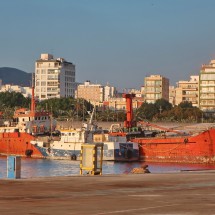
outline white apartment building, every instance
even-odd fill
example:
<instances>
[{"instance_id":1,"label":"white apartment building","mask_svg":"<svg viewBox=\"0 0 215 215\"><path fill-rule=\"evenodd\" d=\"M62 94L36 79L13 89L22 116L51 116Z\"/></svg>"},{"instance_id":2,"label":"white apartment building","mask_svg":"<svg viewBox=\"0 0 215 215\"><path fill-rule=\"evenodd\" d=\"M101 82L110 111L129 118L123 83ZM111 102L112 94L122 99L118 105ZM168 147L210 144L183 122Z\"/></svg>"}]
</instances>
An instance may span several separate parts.
<instances>
[{"instance_id":1,"label":"white apartment building","mask_svg":"<svg viewBox=\"0 0 215 215\"><path fill-rule=\"evenodd\" d=\"M1 79L0 82L0 92L15 92L23 94L23 96L27 98L27 97L31 97L32 95L32 88L30 87L23 87L18 85L14 85L8 84L3 85Z\"/></svg>"},{"instance_id":2,"label":"white apartment building","mask_svg":"<svg viewBox=\"0 0 215 215\"><path fill-rule=\"evenodd\" d=\"M131 89L127 92L130 94L135 94L135 97L142 98L143 97L141 89L139 90L135 89Z\"/></svg>"},{"instance_id":3,"label":"white apartment building","mask_svg":"<svg viewBox=\"0 0 215 215\"><path fill-rule=\"evenodd\" d=\"M104 87L104 101L107 101L111 98L115 96L116 92L116 88L108 85L107 85L105 86Z\"/></svg>"},{"instance_id":4,"label":"white apartment building","mask_svg":"<svg viewBox=\"0 0 215 215\"><path fill-rule=\"evenodd\" d=\"M75 66L73 63L69 62L62 58L58 58L54 59L53 55L49 54L41 54L41 57L35 63L35 95L39 100L43 100L53 98L68 97L73 96L74 98L76 88L75 77Z\"/></svg>"},{"instance_id":5,"label":"white apartment building","mask_svg":"<svg viewBox=\"0 0 215 215\"><path fill-rule=\"evenodd\" d=\"M215 112L215 60L211 60L209 64L207 65L203 64L201 69L199 79L199 108L205 112Z\"/></svg>"}]
</instances>

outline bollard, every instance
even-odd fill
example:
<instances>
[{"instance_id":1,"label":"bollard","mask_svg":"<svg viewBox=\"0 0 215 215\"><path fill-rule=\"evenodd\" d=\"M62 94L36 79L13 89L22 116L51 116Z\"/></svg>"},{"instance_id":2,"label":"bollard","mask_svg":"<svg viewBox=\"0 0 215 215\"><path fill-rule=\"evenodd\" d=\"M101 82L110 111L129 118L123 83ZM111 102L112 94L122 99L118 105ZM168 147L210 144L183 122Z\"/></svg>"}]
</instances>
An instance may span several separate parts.
<instances>
[{"instance_id":1,"label":"bollard","mask_svg":"<svg viewBox=\"0 0 215 215\"><path fill-rule=\"evenodd\" d=\"M17 179L21 178L21 157L19 156L8 156L7 159L7 178L12 179Z\"/></svg>"}]
</instances>

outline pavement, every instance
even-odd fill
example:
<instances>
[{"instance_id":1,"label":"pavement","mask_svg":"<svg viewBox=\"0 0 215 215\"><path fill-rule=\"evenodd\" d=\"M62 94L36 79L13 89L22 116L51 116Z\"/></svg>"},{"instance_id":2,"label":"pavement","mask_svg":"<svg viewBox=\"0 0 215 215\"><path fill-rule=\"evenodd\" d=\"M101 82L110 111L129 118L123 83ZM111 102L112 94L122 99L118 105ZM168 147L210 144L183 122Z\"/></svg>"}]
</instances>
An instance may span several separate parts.
<instances>
[{"instance_id":1,"label":"pavement","mask_svg":"<svg viewBox=\"0 0 215 215\"><path fill-rule=\"evenodd\" d=\"M201 171L155 174L133 174L92 176L90 175L81 175L58 177L30 178L31 179L0 179L0 215L26 214L33 215L53 215L57 214L64 215L70 215L75 214L86 215L124 214L135 215L146 214L150 215L154 214L167 215L198 215L196 214L206 215L215 214L215 171Z\"/></svg>"}]
</instances>

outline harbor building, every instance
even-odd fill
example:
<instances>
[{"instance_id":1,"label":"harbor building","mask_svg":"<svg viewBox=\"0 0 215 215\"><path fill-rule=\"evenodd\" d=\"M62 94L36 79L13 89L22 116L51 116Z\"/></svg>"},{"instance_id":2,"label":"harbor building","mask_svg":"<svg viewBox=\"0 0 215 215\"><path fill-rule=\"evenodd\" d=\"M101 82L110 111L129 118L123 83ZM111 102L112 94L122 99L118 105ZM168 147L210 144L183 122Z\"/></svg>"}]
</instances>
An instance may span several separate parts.
<instances>
[{"instance_id":1,"label":"harbor building","mask_svg":"<svg viewBox=\"0 0 215 215\"><path fill-rule=\"evenodd\" d=\"M194 107L199 107L199 76L197 75L193 76L190 76L190 80L188 81L181 81L177 82L177 86L175 90L175 105L179 105L182 102L186 101L191 102Z\"/></svg>"},{"instance_id":2,"label":"harbor building","mask_svg":"<svg viewBox=\"0 0 215 215\"><path fill-rule=\"evenodd\" d=\"M88 80L82 84L78 85L76 92L76 98L80 98L84 99L88 101L94 105L101 106L103 102L103 101L108 100L114 96L116 92L115 87L112 87L108 85L106 86L104 86L100 84L93 84Z\"/></svg>"},{"instance_id":3,"label":"harbor building","mask_svg":"<svg viewBox=\"0 0 215 215\"><path fill-rule=\"evenodd\" d=\"M41 54L41 57L35 63L35 95L39 100L43 100L52 98L69 97L74 97L75 93L76 86L75 79L75 66L72 62L68 62L63 58L54 58L53 55L49 54Z\"/></svg>"},{"instance_id":4,"label":"harbor building","mask_svg":"<svg viewBox=\"0 0 215 215\"><path fill-rule=\"evenodd\" d=\"M164 77L160 75L152 75L148 77L145 77L144 81L144 85L145 101L148 103L155 103L156 100L160 99L164 99L168 101L169 101L169 79Z\"/></svg>"},{"instance_id":5,"label":"harbor building","mask_svg":"<svg viewBox=\"0 0 215 215\"><path fill-rule=\"evenodd\" d=\"M211 60L209 64L207 66L206 64L202 65L200 72L199 83L199 106L201 110L205 112L214 113L215 111L215 60Z\"/></svg>"}]
</instances>

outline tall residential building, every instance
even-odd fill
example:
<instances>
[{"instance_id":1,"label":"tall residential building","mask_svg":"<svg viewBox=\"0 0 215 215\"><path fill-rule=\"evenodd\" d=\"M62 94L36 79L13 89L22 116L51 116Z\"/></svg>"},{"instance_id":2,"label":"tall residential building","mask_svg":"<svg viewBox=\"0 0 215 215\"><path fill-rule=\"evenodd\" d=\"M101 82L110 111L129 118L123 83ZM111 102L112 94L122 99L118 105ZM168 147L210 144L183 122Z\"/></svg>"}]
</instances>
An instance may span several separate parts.
<instances>
[{"instance_id":1,"label":"tall residential building","mask_svg":"<svg viewBox=\"0 0 215 215\"><path fill-rule=\"evenodd\" d=\"M175 99L175 104L177 105L181 103L182 102L186 101L191 102L194 107L198 107L199 105L199 101L198 103L199 97L199 76L197 75L195 76L190 76L190 80L188 81L180 81L177 83Z\"/></svg>"},{"instance_id":2,"label":"tall residential building","mask_svg":"<svg viewBox=\"0 0 215 215\"><path fill-rule=\"evenodd\" d=\"M162 75L152 75L148 77L145 77L144 83L145 87L144 89L145 95L145 101L149 103L155 103L156 100L160 99L164 99L168 101L169 101L169 79L161 76Z\"/></svg>"},{"instance_id":3,"label":"tall residential building","mask_svg":"<svg viewBox=\"0 0 215 215\"><path fill-rule=\"evenodd\" d=\"M35 64L35 95L39 100L43 100L51 98L69 97L72 96L74 97L75 93L75 89L76 85L75 80L75 66L72 62L67 62L65 59L61 58L54 59L53 55L49 54L41 54L41 58L36 61Z\"/></svg>"},{"instance_id":4,"label":"tall residential building","mask_svg":"<svg viewBox=\"0 0 215 215\"><path fill-rule=\"evenodd\" d=\"M201 72L200 70L199 85L199 105L200 109L206 112L215 112L215 60L211 60L209 64L207 65L202 65Z\"/></svg>"}]
</instances>

